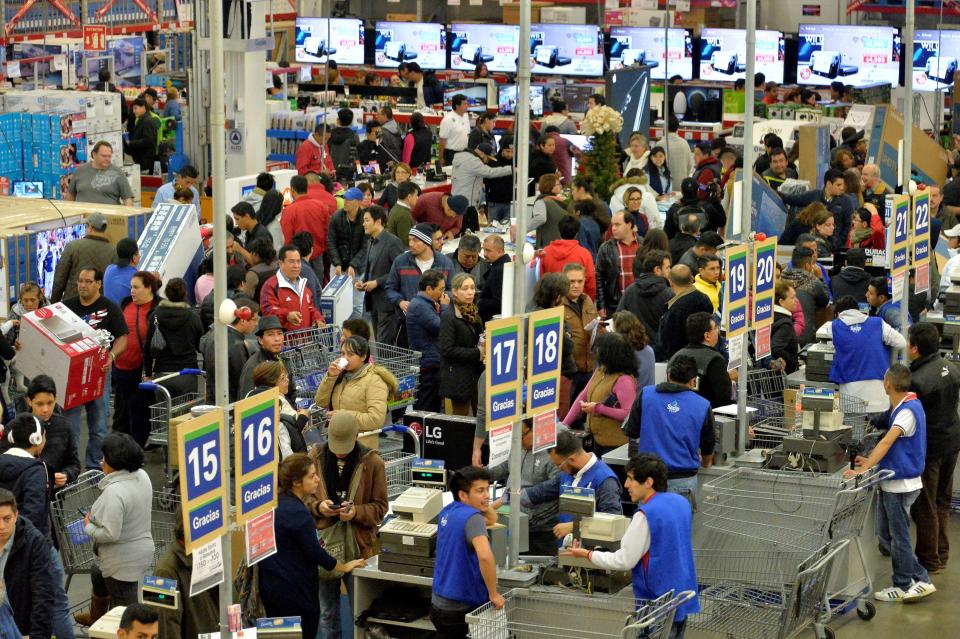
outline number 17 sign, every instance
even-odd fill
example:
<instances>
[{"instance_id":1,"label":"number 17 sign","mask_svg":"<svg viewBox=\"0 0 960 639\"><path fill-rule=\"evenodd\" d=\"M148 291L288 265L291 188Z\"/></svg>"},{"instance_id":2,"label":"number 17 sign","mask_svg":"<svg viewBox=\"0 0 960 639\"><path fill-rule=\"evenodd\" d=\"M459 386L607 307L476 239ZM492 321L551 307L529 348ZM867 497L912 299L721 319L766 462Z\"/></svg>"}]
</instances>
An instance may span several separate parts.
<instances>
[{"instance_id":1,"label":"number 17 sign","mask_svg":"<svg viewBox=\"0 0 960 639\"><path fill-rule=\"evenodd\" d=\"M520 396L519 339L522 321L518 316L486 322L486 338L483 345L484 356L486 365L485 373L486 377L486 430L505 424L514 422L521 415Z\"/></svg>"}]
</instances>

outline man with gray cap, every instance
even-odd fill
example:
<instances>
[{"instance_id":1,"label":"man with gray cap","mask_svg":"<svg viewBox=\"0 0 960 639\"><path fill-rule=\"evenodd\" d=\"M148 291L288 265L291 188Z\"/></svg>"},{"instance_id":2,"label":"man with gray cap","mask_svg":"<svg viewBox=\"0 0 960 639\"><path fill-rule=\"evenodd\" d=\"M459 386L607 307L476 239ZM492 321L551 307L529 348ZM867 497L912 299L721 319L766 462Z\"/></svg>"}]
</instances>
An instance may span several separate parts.
<instances>
[{"instance_id":1,"label":"man with gray cap","mask_svg":"<svg viewBox=\"0 0 960 639\"><path fill-rule=\"evenodd\" d=\"M495 152L493 146L488 142L480 142L473 151L467 150L456 153L453 160L453 168L451 176L451 195L463 197L468 201L469 205L476 207L483 201L484 191L484 178L493 178L504 177L513 174L513 166L491 166L490 164L495 158Z\"/></svg>"},{"instance_id":2,"label":"man with gray cap","mask_svg":"<svg viewBox=\"0 0 960 639\"><path fill-rule=\"evenodd\" d=\"M463 224L463 216L470 204L469 200L465 196L436 192L422 193L411 212L414 222L431 224L443 231L444 239L452 239L460 235Z\"/></svg>"},{"instance_id":3,"label":"man with gray cap","mask_svg":"<svg viewBox=\"0 0 960 639\"><path fill-rule=\"evenodd\" d=\"M237 388L237 398L244 398L255 386L253 380L254 369L261 363L269 361L279 361L284 342L284 332L279 318L274 315L265 315L260 317L256 332L259 349L247 361L243 368ZM291 377L287 399L296 407L296 391L294 381Z\"/></svg>"},{"instance_id":4,"label":"man with gray cap","mask_svg":"<svg viewBox=\"0 0 960 639\"><path fill-rule=\"evenodd\" d=\"M117 253L112 243L106 235L107 219L102 213L96 212L87 217L87 232L84 238L67 243L55 271L54 280L50 301L54 303L77 295L76 282L82 267L94 267L101 273L117 259Z\"/></svg>"},{"instance_id":5,"label":"man with gray cap","mask_svg":"<svg viewBox=\"0 0 960 639\"><path fill-rule=\"evenodd\" d=\"M103 204L133 206L133 194L125 175L120 167L113 164L112 160L114 151L110 143L102 140L95 144L90 156L90 162L79 166L70 178L68 187L63 194L65 200L98 204Z\"/></svg>"},{"instance_id":6,"label":"man with gray cap","mask_svg":"<svg viewBox=\"0 0 960 639\"><path fill-rule=\"evenodd\" d=\"M114 262L108 266L104 272L103 295L118 305L126 298L130 296L130 280L137 271L137 267L140 257L139 249L136 241L130 238L122 238L117 244L116 248L117 258Z\"/></svg>"},{"instance_id":7,"label":"man with gray cap","mask_svg":"<svg viewBox=\"0 0 960 639\"><path fill-rule=\"evenodd\" d=\"M439 271L443 274L446 290L450 290L454 266L448 257L432 248L432 227L428 224L420 223L411 229L408 238L409 250L403 253L395 259L388 275L386 286L386 295L388 300L397 306L404 317L411 300L418 295L420 278L425 271L432 269ZM397 344L403 346L407 344L405 321Z\"/></svg>"}]
</instances>

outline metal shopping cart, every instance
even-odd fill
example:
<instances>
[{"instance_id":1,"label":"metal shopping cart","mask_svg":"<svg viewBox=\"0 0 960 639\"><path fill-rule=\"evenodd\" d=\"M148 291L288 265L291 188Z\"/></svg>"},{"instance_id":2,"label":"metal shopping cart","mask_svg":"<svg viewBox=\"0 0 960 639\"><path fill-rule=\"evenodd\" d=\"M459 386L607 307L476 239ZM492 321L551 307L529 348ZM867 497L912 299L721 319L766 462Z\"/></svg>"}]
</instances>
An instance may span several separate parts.
<instances>
[{"instance_id":1,"label":"metal shopping cart","mask_svg":"<svg viewBox=\"0 0 960 639\"><path fill-rule=\"evenodd\" d=\"M489 602L466 616L471 639L668 639L677 607L696 596L691 590L675 594L671 591L653 601L637 602L631 597L609 597L579 594L575 595L529 589L515 589L505 593L505 606L498 611Z\"/></svg>"},{"instance_id":2,"label":"metal shopping cart","mask_svg":"<svg viewBox=\"0 0 960 639\"><path fill-rule=\"evenodd\" d=\"M830 618L822 607L836 560L847 548L849 541L845 540L837 544L825 545L808 555L805 551L782 548L771 550L733 550L722 548L700 548L694 550L700 593L700 612L688 618L688 628L730 639L791 639L812 624L818 639L833 639L834 631L823 624Z\"/></svg>"},{"instance_id":3,"label":"metal shopping cart","mask_svg":"<svg viewBox=\"0 0 960 639\"><path fill-rule=\"evenodd\" d=\"M387 369L395 376L398 382L398 390L394 400L388 403L388 409L394 409L413 404L415 400L415 394L419 384L421 352L381 343L371 342L371 355L374 363Z\"/></svg>"},{"instance_id":4,"label":"metal shopping cart","mask_svg":"<svg viewBox=\"0 0 960 639\"><path fill-rule=\"evenodd\" d=\"M99 484L105 476L101 471L90 470L80 475L76 482L64 487L51 503L51 510L54 533L57 538L67 580L66 587L68 591L73 576L77 574L89 574L92 570L96 560L92 542L84 530L84 518L101 494ZM151 511L151 531L155 547L152 568L175 538L176 513L180 502L178 496L164 491L154 491Z\"/></svg>"},{"instance_id":5,"label":"metal shopping cart","mask_svg":"<svg viewBox=\"0 0 960 639\"><path fill-rule=\"evenodd\" d=\"M856 547L862 579L850 581L838 592L825 594L823 602L825 609L836 615L843 612L855 601L860 619L869 620L876 614L875 606L865 598L874 590L860 537L873 496L881 481L889 479L893 472L875 468L850 480L842 480L838 476L738 468L704 485L700 503L700 521L704 528L751 539L751 543L762 542L784 549L814 552L826 546L851 539Z\"/></svg>"},{"instance_id":6,"label":"metal shopping cart","mask_svg":"<svg viewBox=\"0 0 960 639\"><path fill-rule=\"evenodd\" d=\"M408 436L413 440L414 453L406 453L401 450L382 452L380 454L385 466L388 497L388 501L392 501L413 484L413 474L412 469L414 460L420 457L420 442L416 431L403 425L395 424L380 429L359 434L357 439L365 437L384 433L395 432Z\"/></svg>"},{"instance_id":7,"label":"metal shopping cart","mask_svg":"<svg viewBox=\"0 0 960 639\"><path fill-rule=\"evenodd\" d=\"M140 389L146 391L154 391L160 395L161 401L150 406L151 415L150 419L151 431L146 443L163 447L164 454L164 478L170 492L177 489L176 474L171 472L170 455L170 425L172 420L189 414L194 407L205 403L205 394L202 390L172 398L168 389L160 383L183 375L204 377L204 371L197 369L184 369L179 372L167 374L139 384Z\"/></svg>"},{"instance_id":8,"label":"metal shopping cart","mask_svg":"<svg viewBox=\"0 0 960 639\"><path fill-rule=\"evenodd\" d=\"M280 356L297 389L299 396L312 399L331 362L340 356L340 346L341 332L338 326L325 326L287 332L284 337L284 346Z\"/></svg>"}]
</instances>

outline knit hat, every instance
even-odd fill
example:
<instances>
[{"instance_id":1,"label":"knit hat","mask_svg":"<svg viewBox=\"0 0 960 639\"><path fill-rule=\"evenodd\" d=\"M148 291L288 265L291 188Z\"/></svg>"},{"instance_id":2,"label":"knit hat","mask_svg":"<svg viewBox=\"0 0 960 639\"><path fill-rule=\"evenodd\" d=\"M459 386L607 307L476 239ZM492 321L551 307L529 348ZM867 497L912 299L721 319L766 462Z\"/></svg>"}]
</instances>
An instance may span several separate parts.
<instances>
[{"instance_id":1,"label":"knit hat","mask_svg":"<svg viewBox=\"0 0 960 639\"><path fill-rule=\"evenodd\" d=\"M433 225L426 223L420 223L411 228L408 235L417 239L428 245L432 245Z\"/></svg>"},{"instance_id":2,"label":"knit hat","mask_svg":"<svg viewBox=\"0 0 960 639\"><path fill-rule=\"evenodd\" d=\"M348 201L352 200L355 201L362 201L364 194L360 189L355 187L350 187L343 195L343 200Z\"/></svg>"},{"instance_id":3,"label":"knit hat","mask_svg":"<svg viewBox=\"0 0 960 639\"><path fill-rule=\"evenodd\" d=\"M463 216L469 206L469 201L465 196L459 195L449 196L447 200L447 206L458 216Z\"/></svg>"}]
</instances>

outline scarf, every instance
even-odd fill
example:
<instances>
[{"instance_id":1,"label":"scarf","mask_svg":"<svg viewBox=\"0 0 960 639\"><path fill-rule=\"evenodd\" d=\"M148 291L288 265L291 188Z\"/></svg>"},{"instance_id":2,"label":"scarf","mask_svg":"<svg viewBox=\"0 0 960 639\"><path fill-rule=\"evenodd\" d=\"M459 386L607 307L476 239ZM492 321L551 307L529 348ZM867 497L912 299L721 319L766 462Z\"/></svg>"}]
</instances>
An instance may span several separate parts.
<instances>
[{"instance_id":1,"label":"scarf","mask_svg":"<svg viewBox=\"0 0 960 639\"><path fill-rule=\"evenodd\" d=\"M478 308L474 303L464 304L455 301L456 308L464 320L471 324L482 324L479 314Z\"/></svg>"},{"instance_id":2,"label":"scarf","mask_svg":"<svg viewBox=\"0 0 960 639\"><path fill-rule=\"evenodd\" d=\"M872 228L865 229L857 229L853 230L851 238L851 242L854 247L860 246L858 245L865 240L870 239L872 235Z\"/></svg>"},{"instance_id":3,"label":"scarf","mask_svg":"<svg viewBox=\"0 0 960 639\"><path fill-rule=\"evenodd\" d=\"M359 445L355 445L353 451L343 459L339 458L328 449L324 447L321 459L323 477L327 492L327 497L337 504L347 499L350 486L350 482L359 461Z\"/></svg>"}]
</instances>

